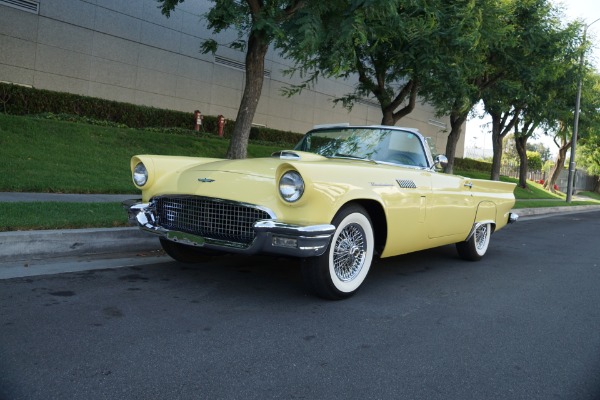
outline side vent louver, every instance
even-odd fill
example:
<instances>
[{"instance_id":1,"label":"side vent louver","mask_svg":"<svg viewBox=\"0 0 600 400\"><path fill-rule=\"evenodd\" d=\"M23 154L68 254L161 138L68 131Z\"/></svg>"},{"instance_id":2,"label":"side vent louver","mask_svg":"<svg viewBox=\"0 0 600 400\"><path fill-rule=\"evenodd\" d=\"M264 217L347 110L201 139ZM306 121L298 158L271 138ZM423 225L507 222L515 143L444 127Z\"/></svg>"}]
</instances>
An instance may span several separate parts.
<instances>
[{"instance_id":1,"label":"side vent louver","mask_svg":"<svg viewBox=\"0 0 600 400\"><path fill-rule=\"evenodd\" d=\"M416 189L417 187L414 181L410 180L402 180L400 179L396 181L399 184L400 188L409 189Z\"/></svg>"},{"instance_id":2,"label":"side vent louver","mask_svg":"<svg viewBox=\"0 0 600 400\"><path fill-rule=\"evenodd\" d=\"M39 2L35 1L27 0L0 0L0 5L4 5L24 11L30 12L32 13L39 14Z\"/></svg>"}]
</instances>

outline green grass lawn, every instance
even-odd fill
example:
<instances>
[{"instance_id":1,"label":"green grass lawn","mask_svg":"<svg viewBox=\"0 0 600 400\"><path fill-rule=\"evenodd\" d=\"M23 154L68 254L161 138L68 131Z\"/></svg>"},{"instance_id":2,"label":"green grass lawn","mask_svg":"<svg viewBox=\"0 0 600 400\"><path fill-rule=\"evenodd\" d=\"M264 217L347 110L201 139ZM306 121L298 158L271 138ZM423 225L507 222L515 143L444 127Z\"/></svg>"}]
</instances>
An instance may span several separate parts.
<instances>
[{"instance_id":1,"label":"green grass lawn","mask_svg":"<svg viewBox=\"0 0 600 400\"><path fill-rule=\"evenodd\" d=\"M147 130L107 127L78 123L48 120L0 114L0 191L30 192L81 193L135 193L136 189L132 184L129 164L131 156L138 154L153 154L210 157L224 157L228 144L227 140L206 135L184 134L171 134ZM282 147L250 144L248 148L249 157L258 157L267 156Z\"/></svg>"},{"instance_id":2,"label":"green grass lawn","mask_svg":"<svg viewBox=\"0 0 600 400\"><path fill-rule=\"evenodd\" d=\"M50 202L6 202L0 204L0 231L10 231L40 229L67 229L101 227L123 227L128 226L126 213L120 203L72 203Z\"/></svg>"},{"instance_id":3,"label":"green grass lawn","mask_svg":"<svg viewBox=\"0 0 600 400\"><path fill-rule=\"evenodd\" d=\"M582 192L578 193L578 196L586 197L595 200L600 201L600 193L590 192Z\"/></svg>"},{"instance_id":4,"label":"green grass lawn","mask_svg":"<svg viewBox=\"0 0 600 400\"><path fill-rule=\"evenodd\" d=\"M153 154L210 157L224 157L228 144L228 140L205 134L199 135L191 131L174 133L104 126L0 114L0 191L25 192L82 193L139 193L132 184L129 166L131 156L137 154ZM127 226L127 217L119 203L28 203L0 203L0 231L15 230ZM564 196L547 192L538 184L530 182L528 189L515 188L516 208L565 205ZM281 145L249 143L248 157L263 157L281 149ZM490 174L456 170L457 174L472 178L487 179ZM586 204L600 204L600 194L588 193L591 202L572 202L571 205ZM502 180L517 183L516 179L502 177Z\"/></svg>"}]
</instances>

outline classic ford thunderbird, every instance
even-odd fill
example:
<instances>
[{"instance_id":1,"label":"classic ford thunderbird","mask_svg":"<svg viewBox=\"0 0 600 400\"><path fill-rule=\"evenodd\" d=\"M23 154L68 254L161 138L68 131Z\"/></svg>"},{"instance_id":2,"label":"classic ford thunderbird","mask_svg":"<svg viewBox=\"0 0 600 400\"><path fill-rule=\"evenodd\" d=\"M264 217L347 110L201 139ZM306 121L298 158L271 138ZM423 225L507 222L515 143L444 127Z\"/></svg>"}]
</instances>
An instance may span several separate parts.
<instances>
[{"instance_id":1,"label":"classic ford thunderbird","mask_svg":"<svg viewBox=\"0 0 600 400\"><path fill-rule=\"evenodd\" d=\"M468 260L479 260L487 251L491 234L518 218L510 212L514 202L514 184L468 178L436 172L447 160L443 155L433 158L425 138L415 129L382 126L327 125L318 127L307 133L294 149L275 153L269 158L235 160L152 155L136 155L131 160L132 180L142 192L142 199L126 202L130 221L145 231L159 236L161 245L168 255L180 262L197 262L217 253L265 253L303 258L302 269L305 282L317 295L332 299L345 298L355 293L366 278L374 257L388 257L454 243L460 256Z\"/></svg>"}]
</instances>

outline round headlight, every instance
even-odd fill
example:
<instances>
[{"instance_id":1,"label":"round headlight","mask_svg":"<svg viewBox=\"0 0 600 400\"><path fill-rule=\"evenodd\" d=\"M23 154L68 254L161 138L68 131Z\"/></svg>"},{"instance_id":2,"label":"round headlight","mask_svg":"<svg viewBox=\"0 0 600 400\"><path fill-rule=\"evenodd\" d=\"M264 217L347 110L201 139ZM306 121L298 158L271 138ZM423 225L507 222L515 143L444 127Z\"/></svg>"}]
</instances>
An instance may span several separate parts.
<instances>
[{"instance_id":1,"label":"round headlight","mask_svg":"<svg viewBox=\"0 0 600 400\"><path fill-rule=\"evenodd\" d=\"M294 202L301 198L303 194L304 190L304 182L301 176L298 172L294 171L289 171L283 174L279 182L279 191L281 196L285 201L290 202Z\"/></svg>"},{"instance_id":2,"label":"round headlight","mask_svg":"<svg viewBox=\"0 0 600 400\"><path fill-rule=\"evenodd\" d=\"M138 163L135 167L133 173L133 179L136 185L141 186L145 185L148 179L148 172L144 164L142 163Z\"/></svg>"}]
</instances>

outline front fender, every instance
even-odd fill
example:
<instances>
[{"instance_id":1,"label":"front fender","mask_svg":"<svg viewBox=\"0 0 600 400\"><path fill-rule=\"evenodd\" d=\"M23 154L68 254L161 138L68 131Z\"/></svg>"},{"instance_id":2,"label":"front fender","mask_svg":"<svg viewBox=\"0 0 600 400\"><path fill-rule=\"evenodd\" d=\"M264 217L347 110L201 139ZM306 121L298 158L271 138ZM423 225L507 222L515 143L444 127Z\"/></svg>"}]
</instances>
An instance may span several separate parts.
<instances>
[{"instance_id":1,"label":"front fender","mask_svg":"<svg viewBox=\"0 0 600 400\"><path fill-rule=\"evenodd\" d=\"M343 206L354 201L368 200L377 202L383 207L384 202L380 194L372 188L368 178L363 179L359 176L349 173L347 169L341 168L328 168L325 178L322 165L303 163L295 163L291 162L279 166L276 182L283 173L292 169L298 171L305 181L305 195L296 203L286 203L282 201L288 209L295 209L302 215L312 215L311 219L329 223Z\"/></svg>"}]
</instances>

